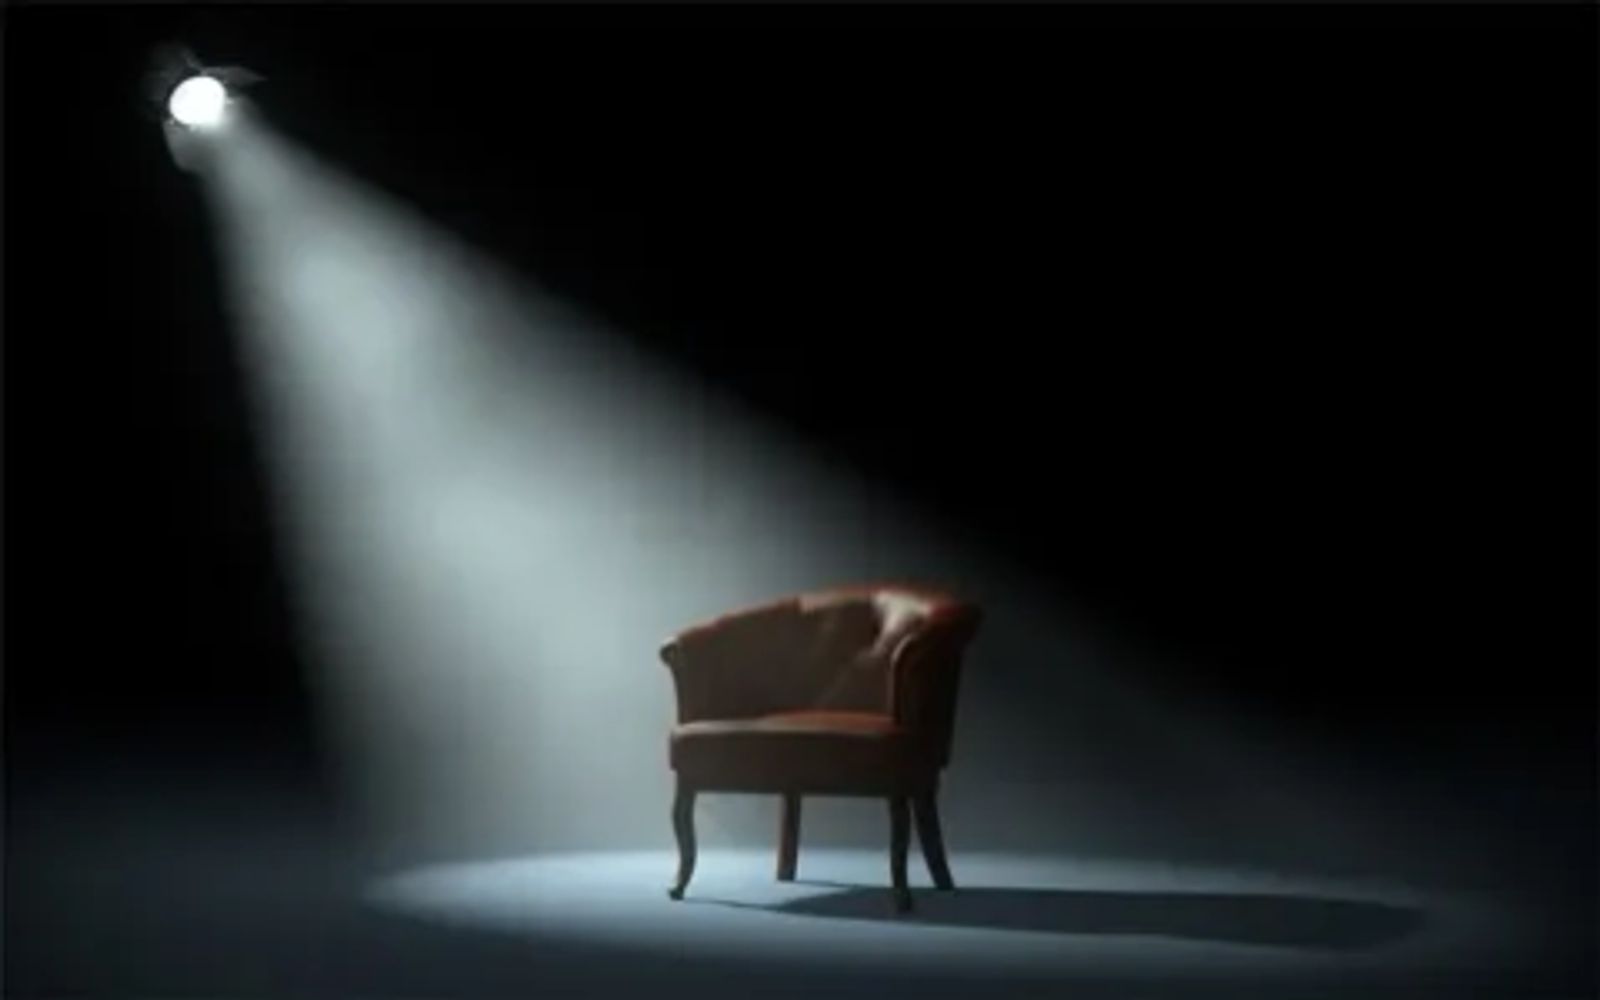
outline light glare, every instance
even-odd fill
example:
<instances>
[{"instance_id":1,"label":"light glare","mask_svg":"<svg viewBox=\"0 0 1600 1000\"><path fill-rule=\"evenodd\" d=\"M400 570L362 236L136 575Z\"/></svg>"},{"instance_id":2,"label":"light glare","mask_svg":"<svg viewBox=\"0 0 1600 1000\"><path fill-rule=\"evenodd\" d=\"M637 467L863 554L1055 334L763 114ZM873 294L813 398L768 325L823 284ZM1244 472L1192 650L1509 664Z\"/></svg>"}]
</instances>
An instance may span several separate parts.
<instances>
[{"instance_id":1,"label":"light glare","mask_svg":"<svg viewBox=\"0 0 1600 1000\"><path fill-rule=\"evenodd\" d=\"M207 76L194 76L183 81L173 92L169 101L169 109L174 119L186 126L194 128L213 127L222 122L226 100L226 90L217 79Z\"/></svg>"}]
</instances>

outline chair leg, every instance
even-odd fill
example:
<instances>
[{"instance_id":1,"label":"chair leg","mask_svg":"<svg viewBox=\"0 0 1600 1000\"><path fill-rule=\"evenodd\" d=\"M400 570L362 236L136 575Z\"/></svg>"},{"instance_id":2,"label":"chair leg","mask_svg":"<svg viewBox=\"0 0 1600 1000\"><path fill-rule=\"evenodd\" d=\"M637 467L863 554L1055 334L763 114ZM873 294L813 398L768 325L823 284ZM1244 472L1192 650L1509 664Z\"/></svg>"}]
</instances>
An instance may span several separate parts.
<instances>
[{"instance_id":1,"label":"chair leg","mask_svg":"<svg viewBox=\"0 0 1600 1000\"><path fill-rule=\"evenodd\" d=\"M677 786L672 811L672 822L679 852L679 867L675 884L669 891L670 899L681 900L694 872L696 860L696 843L693 812L696 794L694 789L680 779Z\"/></svg>"},{"instance_id":2,"label":"chair leg","mask_svg":"<svg viewBox=\"0 0 1600 1000\"><path fill-rule=\"evenodd\" d=\"M935 886L941 890L951 890L955 888L946 853L938 810L936 793L929 791L913 796L912 805L917 828L917 835L925 861Z\"/></svg>"},{"instance_id":3,"label":"chair leg","mask_svg":"<svg viewBox=\"0 0 1600 1000\"><path fill-rule=\"evenodd\" d=\"M907 882L907 857L910 833L910 819L907 797L896 795L889 798L891 825L891 845L890 864L895 910L901 914L910 910L912 902Z\"/></svg>"},{"instance_id":4,"label":"chair leg","mask_svg":"<svg viewBox=\"0 0 1600 1000\"><path fill-rule=\"evenodd\" d=\"M777 867L777 880L787 882L793 882L796 876L801 810L801 795L794 793L784 793L783 798L779 848Z\"/></svg>"}]
</instances>

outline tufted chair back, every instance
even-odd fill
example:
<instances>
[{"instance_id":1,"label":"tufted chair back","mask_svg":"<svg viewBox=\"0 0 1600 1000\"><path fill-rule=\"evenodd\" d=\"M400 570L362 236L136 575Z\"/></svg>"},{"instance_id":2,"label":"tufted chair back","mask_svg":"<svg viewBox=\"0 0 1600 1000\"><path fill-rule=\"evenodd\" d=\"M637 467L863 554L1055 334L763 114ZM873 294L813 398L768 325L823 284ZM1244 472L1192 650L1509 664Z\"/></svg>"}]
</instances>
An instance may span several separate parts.
<instances>
[{"instance_id":1,"label":"tufted chair back","mask_svg":"<svg viewBox=\"0 0 1600 1000\"><path fill-rule=\"evenodd\" d=\"M963 652L980 625L977 607L940 592L900 584L843 588L804 594L737 611L682 631L664 644L660 653L675 675L680 724L709 719L749 719L780 712L823 711L883 713L908 732L936 767L948 761Z\"/></svg>"}]
</instances>

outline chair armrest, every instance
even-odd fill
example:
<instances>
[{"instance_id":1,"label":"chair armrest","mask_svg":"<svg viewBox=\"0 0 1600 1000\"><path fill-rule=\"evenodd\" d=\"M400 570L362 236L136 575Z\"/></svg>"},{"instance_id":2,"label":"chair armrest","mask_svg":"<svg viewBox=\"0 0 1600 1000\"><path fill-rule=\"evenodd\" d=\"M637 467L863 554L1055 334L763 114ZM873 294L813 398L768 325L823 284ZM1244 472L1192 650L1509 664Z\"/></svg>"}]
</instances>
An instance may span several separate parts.
<instances>
[{"instance_id":1,"label":"chair armrest","mask_svg":"<svg viewBox=\"0 0 1600 1000\"><path fill-rule=\"evenodd\" d=\"M705 719L728 718L725 709L732 706L719 705L718 690L721 671L718 666L691 654L692 645L686 645L681 634L667 639L660 647L660 656L672 675L679 724Z\"/></svg>"},{"instance_id":2,"label":"chair armrest","mask_svg":"<svg viewBox=\"0 0 1600 1000\"><path fill-rule=\"evenodd\" d=\"M890 709L896 723L926 745L942 765L947 762L953 729L957 691L964 652L977 633L981 620L980 610L974 605L950 605L903 637L892 651L889 668L889 691Z\"/></svg>"}]
</instances>

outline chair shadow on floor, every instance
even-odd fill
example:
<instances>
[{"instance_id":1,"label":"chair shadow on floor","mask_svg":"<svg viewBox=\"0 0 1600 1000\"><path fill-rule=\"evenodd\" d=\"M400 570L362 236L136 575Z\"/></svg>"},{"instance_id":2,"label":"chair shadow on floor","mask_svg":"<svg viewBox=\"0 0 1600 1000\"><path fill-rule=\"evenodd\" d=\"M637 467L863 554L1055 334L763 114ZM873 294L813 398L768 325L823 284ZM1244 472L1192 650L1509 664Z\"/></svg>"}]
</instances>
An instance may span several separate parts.
<instances>
[{"instance_id":1,"label":"chair shadow on floor","mask_svg":"<svg viewBox=\"0 0 1600 1000\"><path fill-rule=\"evenodd\" d=\"M888 889L802 879L795 883L831 890L811 896L766 905L700 897L699 903L824 918L879 921L919 925L1083 935L1143 935L1184 940L1353 952L1394 943L1416 932L1426 921L1421 910L1377 902L1289 895L1202 892L1154 892L974 887L948 892L917 889L913 913L894 914Z\"/></svg>"}]
</instances>

